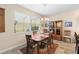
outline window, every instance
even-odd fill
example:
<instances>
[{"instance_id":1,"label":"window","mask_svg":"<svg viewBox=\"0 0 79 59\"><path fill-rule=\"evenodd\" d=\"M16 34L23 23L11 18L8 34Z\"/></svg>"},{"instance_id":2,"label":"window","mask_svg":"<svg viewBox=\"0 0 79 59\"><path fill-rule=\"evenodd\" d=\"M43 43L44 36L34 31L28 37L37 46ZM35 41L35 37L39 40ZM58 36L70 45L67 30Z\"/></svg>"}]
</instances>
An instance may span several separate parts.
<instances>
[{"instance_id":1,"label":"window","mask_svg":"<svg viewBox=\"0 0 79 59\"><path fill-rule=\"evenodd\" d=\"M27 27L26 19L27 21L27 16L24 14L19 12L15 12L15 16L14 27L14 32L24 32L25 30L26 25Z\"/></svg>"},{"instance_id":2,"label":"window","mask_svg":"<svg viewBox=\"0 0 79 59\"><path fill-rule=\"evenodd\" d=\"M40 22L40 18L35 16L28 16L24 14L19 12L15 12L15 19L14 26L14 30L15 34L17 32L25 32L38 31L39 30Z\"/></svg>"}]
</instances>

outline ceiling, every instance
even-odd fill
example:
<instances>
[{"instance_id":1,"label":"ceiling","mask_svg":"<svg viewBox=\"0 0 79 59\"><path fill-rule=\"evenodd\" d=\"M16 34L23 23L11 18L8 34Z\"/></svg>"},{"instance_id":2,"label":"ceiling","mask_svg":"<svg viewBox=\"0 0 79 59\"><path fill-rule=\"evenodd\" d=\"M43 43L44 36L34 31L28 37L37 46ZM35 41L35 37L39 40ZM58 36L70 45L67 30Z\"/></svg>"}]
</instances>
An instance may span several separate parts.
<instances>
[{"instance_id":1,"label":"ceiling","mask_svg":"<svg viewBox=\"0 0 79 59\"><path fill-rule=\"evenodd\" d=\"M79 5L77 4L20 4L20 6L27 8L31 10L40 14L40 15L47 16L53 15L59 13L73 10L79 7Z\"/></svg>"}]
</instances>

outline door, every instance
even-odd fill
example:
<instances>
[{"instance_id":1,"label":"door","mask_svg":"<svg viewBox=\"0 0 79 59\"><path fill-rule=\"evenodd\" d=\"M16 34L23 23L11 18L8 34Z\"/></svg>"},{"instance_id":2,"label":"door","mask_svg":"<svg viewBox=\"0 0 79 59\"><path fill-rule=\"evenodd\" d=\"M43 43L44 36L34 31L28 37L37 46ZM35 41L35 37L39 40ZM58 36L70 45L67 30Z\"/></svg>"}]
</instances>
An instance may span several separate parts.
<instances>
[{"instance_id":1,"label":"door","mask_svg":"<svg viewBox=\"0 0 79 59\"><path fill-rule=\"evenodd\" d=\"M5 32L5 16L4 9L0 8L0 32Z\"/></svg>"}]
</instances>

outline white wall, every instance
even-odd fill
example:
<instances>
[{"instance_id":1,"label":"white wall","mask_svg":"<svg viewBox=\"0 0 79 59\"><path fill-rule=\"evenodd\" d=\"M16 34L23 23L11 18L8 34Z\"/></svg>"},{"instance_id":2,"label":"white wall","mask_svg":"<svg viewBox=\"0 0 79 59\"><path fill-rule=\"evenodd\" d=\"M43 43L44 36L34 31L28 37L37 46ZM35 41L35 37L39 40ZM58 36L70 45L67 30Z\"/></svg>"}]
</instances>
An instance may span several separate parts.
<instances>
[{"instance_id":1,"label":"white wall","mask_svg":"<svg viewBox=\"0 0 79 59\"><path fill-rule=\"evenodd\" d=\"M68 11L58 14L50 16L50 19L54 21L55 20L63 20L63 30L66 29L67 29L71 30L72 34L71 32L72 42L74 39L74 32L75 32L79 33L79 8L71 11ZM72 21L72 27L64 27L64 22L67 21Z\"/></svg>"},{"instance_id":2,"label":"white wall","mask_svg":"<svg viewBox=\"0 0 79 59\"><path fill-rule=\"evenodd\" d=\"M3 5L0 4L0 8L5 8L5 32L1 33L0 34L0 53L6 51L7 50L15 47L26 43L25 38L25 33L14 33L14 18L15 20L14 16L14 12L17 11L21 12L27 15L34 16L40 16L40 15L30 10L24 8L17 5L7 5L9 4L5 5L7 4Z\"/></svg>"}]
</instances>

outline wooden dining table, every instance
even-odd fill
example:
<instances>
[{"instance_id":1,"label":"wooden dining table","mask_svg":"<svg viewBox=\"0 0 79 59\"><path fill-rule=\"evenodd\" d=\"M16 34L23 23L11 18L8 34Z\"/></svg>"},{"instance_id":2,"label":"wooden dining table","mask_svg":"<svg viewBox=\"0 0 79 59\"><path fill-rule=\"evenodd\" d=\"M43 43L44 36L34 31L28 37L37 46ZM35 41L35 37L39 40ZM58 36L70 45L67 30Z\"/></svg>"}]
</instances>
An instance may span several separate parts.
<instances>
[{"instance_id":1,"label":"wooden dining table","mask_svg":"<svg viewBox=\"0 0 79 59\"><path fill-rule=\"evenodd\" d=\"M32 35L32 40L36 42L34 43L37 43L37 52L39 55L39 48L40 44L38 43L40 43L44 40L46 40L44 39L49 37L49 33L44 33L42 34L36 34Z\"/></svg>"},{"instance_id":2,"label":"wooden dining table","mask_svg":"<svg viewBox=\"0 0 79 59\"><path fill-rule=\"evenodd\" d=\"M49 33L45 33L43 34L38 34L32 35L32 40L37 41L45 40L43 39L49 37Z\"/></svg>"}]
</instances>

